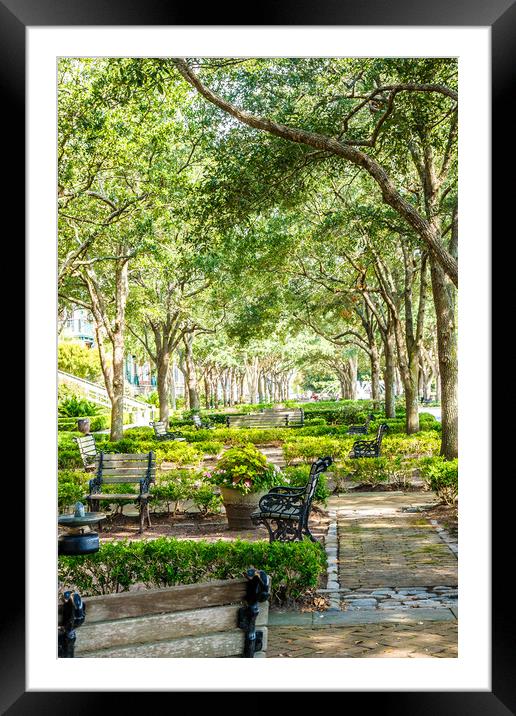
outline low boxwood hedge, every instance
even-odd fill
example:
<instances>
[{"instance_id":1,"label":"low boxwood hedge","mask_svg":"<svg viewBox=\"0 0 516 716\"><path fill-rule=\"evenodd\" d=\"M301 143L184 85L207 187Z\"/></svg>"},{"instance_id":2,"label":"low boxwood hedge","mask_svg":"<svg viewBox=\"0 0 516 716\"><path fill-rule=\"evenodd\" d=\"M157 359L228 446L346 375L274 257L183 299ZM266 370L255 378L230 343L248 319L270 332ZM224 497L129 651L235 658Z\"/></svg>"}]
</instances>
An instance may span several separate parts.
<instances>
[{"instance_id":1,"label":"low boxwood hedge","mask_svg":"<svg viewBox=\"0 0 516 716\"><path fill-rule=\"evenodd\" d=\"M105 413L94 416L83 416L82 418L74 417L62 417L58 418L58 431L77 431L77 421L81 419L90 419L90 431L93 432L110 428L110 413Z\"/></svg>"},{"instance_id":2,"label":"low boxwood hedge","mask_svg":"<svg viewBox=\"0 0 516 716\"><path fill-rule=\"evenodd\" d=\"M253 542L239 541L231 542L221 541L211 542L191 540L181 540L164 537L149 541L120 541L103 543L97 553L78 557L59 556L59 581L64 588L78 590L82 596L106 594L127 591L132 584L143 583L149 588L158 588L195 583L218 579L238 578L244 575L246 569L252 566L264 570L271 576L272 588L271 600L277 604L285 604L297 600L309 590L317 587L320 576L326 568L326 556L321 544L308 541L288 543L261 541Z\"/></svg>"}]
</instances>

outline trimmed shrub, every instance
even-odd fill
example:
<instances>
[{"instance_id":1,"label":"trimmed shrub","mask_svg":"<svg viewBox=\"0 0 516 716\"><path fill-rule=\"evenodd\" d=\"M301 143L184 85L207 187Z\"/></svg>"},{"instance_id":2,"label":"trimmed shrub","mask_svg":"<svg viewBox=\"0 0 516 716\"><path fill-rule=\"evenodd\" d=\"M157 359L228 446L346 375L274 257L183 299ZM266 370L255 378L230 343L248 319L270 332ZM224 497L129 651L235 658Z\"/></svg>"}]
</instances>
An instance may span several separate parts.
<instances>
[{"instance_id":1,"label":"trimmed shrub","mask_svg":"<svg viewBox=\"0 0 516 716\"><path fill-rule=\"evenodd\" d=\"M201 484L201 486L194 490L191 496L194 503L204 517L205 515L219 513L222 502L221 496L213 492L213 487L208 484Z\"/></svg>"},{"instance_id":2,"label":"trimmed shrub","mask_svg":"<svg viewBox=\"0 0 516 716\"><path fill-rule=\"evenodd\" d=\"M415 433L411 435L404 434L391 435L387 434L383 439L382 444L382 454L387 457L394 457L399 455L407 457L420 457L436 455L439 453L441 442L440 435L434 430L430 431Z\"/></svg>"},{"instance_id":3,"label":"trimmed shrub","mask_svg":"<svg viewBox=\"0 0 516 716\"><path fill-rule=\"evenodd\" d=\"M298 487L305 486L308 481L310 470L310 466L305 464L297 466L291 466L284 468L283 472L285 479L286 486ZM314 496L314 501L317 502L325 503L330 494L327 484L327 476L323 473L320 474L318 484Z\"/></svg>"},{"instance_id":4,"label":"trimmed shrub","mask_svg":"<svg viewBox=\"0 0 516 716\"><path fill-rule=\"evenodd\" d=\"M88 489L88 483L92 476L79 470L60 470L58 473L58 509L60 513L65 512L75 505L76 501L84 502L84 497Z\"/></svg>"},{"instance_id":5,"label":"trimmed shrub","mask_svg":"<svg viewBox=\"0 0 516 716\"><path fill-rule=\"evenodd\" d=\"M191 499L195 490L195 481L198 477L196 473L188 470L176 470L169 472L160 474L157 478L155 484L151 486L150 493L150 503L154 510L165 510L170 513L172 504L172 514L176 514L178 508L179 502Z\"/></svg>"},{"instance_id":6,"label":"trimmed shrub","mask_svg":"<svg viewBox=\"0 0 516 716\"><path fill-rule=\"evenodd\" d=\"M155 540L129 542L125 540L103 543L97 553L78 557L59 556L59 582L68 589L75 589L84 596L115 593L127 591L132 584L142 582L149 588L157 588L215 580L242 577L250 566L267 571L272 581L271 600L278 604L284 604L300 598L309 590L317 587L320 576L326 568L326 557L322 545L308 541L288 543L262 541L254 542L239 541L231 542L221 541L213 542L159 538Z\"/></svg>"},{"instance_id":7,"label":"trimmed shrub","mask_svg":"<svg viewBox=\"0 0 516 716\"><path fill-rule=\"evenodd\" d=\"M428 458L421 460L421 473L433 491L435 491L441 503L449 505L453 505L458 500L458 459L446 460L441 456Z\"/></svg>"},{"instance_id":8,"label":"trimmed shrub","mask_svg":"<svg viewBox=\"0 0 516 716\"><path fill-rule=\"evenodd\" d=\"M295 438L284 444L283 451L287 465L291 464L296 459L300 458L305 462L311 462L320 457L330 456L335 459L349 453L351 446L351 440L338 440L326 437L302 437Z\"/></svg>"},{"instance_id":9,"label":"trimmed shrub","mask_svg":"<svg viewBox=\"0 0 516 716\"><path fill-rule=\"evenodd\" d=\"M77 421L80 419L90 419L90 431L95 432L110 428L110 416L109 412L104 414L96 415L84 415L77 417L60 417L57 422L58 426L58 431L64 431L77 432Z\"/></svg>"}]
</instances>

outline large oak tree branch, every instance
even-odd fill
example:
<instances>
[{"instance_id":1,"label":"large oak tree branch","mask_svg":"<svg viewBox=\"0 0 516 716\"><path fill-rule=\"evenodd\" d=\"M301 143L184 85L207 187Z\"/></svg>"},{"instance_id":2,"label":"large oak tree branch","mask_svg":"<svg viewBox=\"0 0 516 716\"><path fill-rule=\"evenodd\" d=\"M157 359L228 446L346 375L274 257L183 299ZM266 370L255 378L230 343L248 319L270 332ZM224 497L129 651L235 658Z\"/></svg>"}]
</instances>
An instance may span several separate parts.
<instances>
[{"instance_id":1,"label":"large oak tree branch","mask_svg":"<svg viewBox=\"0 0 516 716\"><path fill-rule=\"evenodd\" d=\"M400 195L386 171L378 162L364 152L328 136L281 124L239 108L215 93L203 84L184 59L173 58L173 62L184 79L209 101L241 122L256 129L264 131L289 141L302 144L343 157L355 165L366 170L380 187L384 201L405 219L425 242L455 286L458 286L458 262L449 253L442 243L433 226L407 201Z\"/></svg>"}]
</instances>

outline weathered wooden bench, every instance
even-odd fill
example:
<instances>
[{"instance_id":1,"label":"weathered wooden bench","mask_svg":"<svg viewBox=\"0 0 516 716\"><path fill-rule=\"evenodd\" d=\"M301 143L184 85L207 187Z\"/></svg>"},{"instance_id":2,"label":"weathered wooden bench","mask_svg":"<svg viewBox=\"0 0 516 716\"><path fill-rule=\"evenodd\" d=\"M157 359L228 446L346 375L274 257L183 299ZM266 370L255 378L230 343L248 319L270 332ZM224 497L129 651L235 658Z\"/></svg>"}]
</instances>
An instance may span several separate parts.
<instances>
[{"instance_id":1,"label":"weathered wooden bench","mask_svg":"<svg viewBox=\"0 0 516 716\"><path fill-rule=\"evenodd\" d=\"M364 425L350 425L347 432L348 435L355 434L367 434L369 427L370 422L374 419L374 415L370 413L367 417Z\"/></svg>"},{"instance_id":2,"label":"weathered wooden bench","mask_svg":"<svg viewBox=\"0 0 516 716\"><path fill-rule=\"evenodd\" d=\"M93 434L89 434L79 437L74 437L75 442L77 443L85 471L94 471L96 466L96 462L99 454Z\"/></svg>"},{"instance_id":3,"label":"weathered wooden bench","mask_svg":"<svg viewBox=\"0 0 516 716\"><path fill-rule=\"evenodd\" d=\"M266 411L258 413L242 414L226 415L226 423L227 427L244 427L248 428L255 427L261 428L272 427L302 427L304 423L304 413L303 409L293 409L284 411L274 410Z\"/></svg>"},{"instance_id":4,"label":"weathered wooden bench","mask_svg":"<svg viewBox=\"0 0 516 716\"><path fill-rule=\"evenodd\" d=\"M364 440L354 441L353 448L349 455L350 458L356 458L379 457L380 455L383 436L388 430L388 424L382 423L378 428L376 439L368 441Z\"/></svg>"},{"instance_id":5,"label":"weathered wooden bench","mask_svg":"<svg viewBox=\"0 0 516 716\"><path fill-rule=\"evenodd\" d=\"M316 541L308 528L308 520L313 500L320 476L334 462L330 456L316 460L312 465L306 486L297 487L281 486L272 488L267 494L260 499L258 510L252 513L251 517L254 523L265 525L268 531L270 542L279 541L301 541L305 535L312 541Z\"/></svg>"},{"instance_id":6,"label":"weathered wooden bench","mask_svg":"<svg viewBox=\"0 0 516 716\"><path fill-rule=\"evenodd\" d=\"M262 571L251 569L247 571L247 579L222 580L199 584L183 585L167 588L81 598L77 593L65 593L65 600L58 608L58 655L63 658L202 658L225 657L257 658L266 656L267 642L268 601L270 592L270 578Z\"/></svg>"},{"instance_id":7,"label":"weathered wooden bench","mask_svg":"<svg viewBox=\"0 0 516 716\"><path fill-rule=\"evenodd\" d=\"M197 430L198 429L215 429L215 425L206 420L201 419L200 415L196 414L194 414L192 420L193 418L193 423Z\"/></svg>"},{"instance_id":8,"label":"weathered wooden bench","mask_svg":"<svg viewBox=\"0 0 516 716\"><path fill-rule=\"evenodd\" d=\"M165 422L161 421L155 421L148 424L153 427L154 431L155 438L160 441L167 441L171 440L178 441L184 441L187 439L179 435L179 433L167 431L166 427Z\"/></svg>"},{"instance_id":9,"label":"weathered wooden bench","mask_svg":"<svg viewBox=\"0 0 516 716\"><path fill-rule=\"evenodd\" d=\"M140 522L139 533L143 532L144 517L150 528L151 524L148 503L150 486L155 480L156 468L155 455L152 451L147 454L121 454L100 452L98 460L97 476L89 481L89 493L86 497L90 511L95 512L99 511L99 500L107 500L114 502L120 500L134 500L138 502L140 514ZM139 493L115 493L103 492L103 485L133 483L139 484Z\"/></svg>"}]
</instances>

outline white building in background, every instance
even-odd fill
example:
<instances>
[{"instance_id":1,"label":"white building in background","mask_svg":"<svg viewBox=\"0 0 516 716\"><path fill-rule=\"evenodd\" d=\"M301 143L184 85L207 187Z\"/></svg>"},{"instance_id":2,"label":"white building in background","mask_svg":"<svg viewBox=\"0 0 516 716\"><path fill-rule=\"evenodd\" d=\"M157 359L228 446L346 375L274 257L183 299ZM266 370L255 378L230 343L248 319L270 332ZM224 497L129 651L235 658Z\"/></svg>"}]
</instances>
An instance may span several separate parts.
<instances>
[{"instance_id":1,"label":"white building in background","mask_svg":"<svg viewBox=\"0 0 516 716\"><path fill-rule=\"evenodd\" d=\"M95 345L95 332L92 314L87 309L77 308L65 316L59 323L59 338L65 340L80 342L90 348Z\"/></svg>"},{"instance_id":2,"label":"white building in background","mask_svg":"<svg viewBox=\"0 0 516 716\"><path fill-rule=\"evenodd\" d=\"M59 340L81 343L88 348L92 349L96 347L95 338L95 329L93 317L87 309L77 308L59 319ZM149 361L139 362L133 354L127 354L125 358L125 381L130 393L135 394L147 394L155 390L157 384L155 371ZM184 376L176 365L174 371L174 378L177 397L184 397Z\"/></svg>"}]
</instances>

